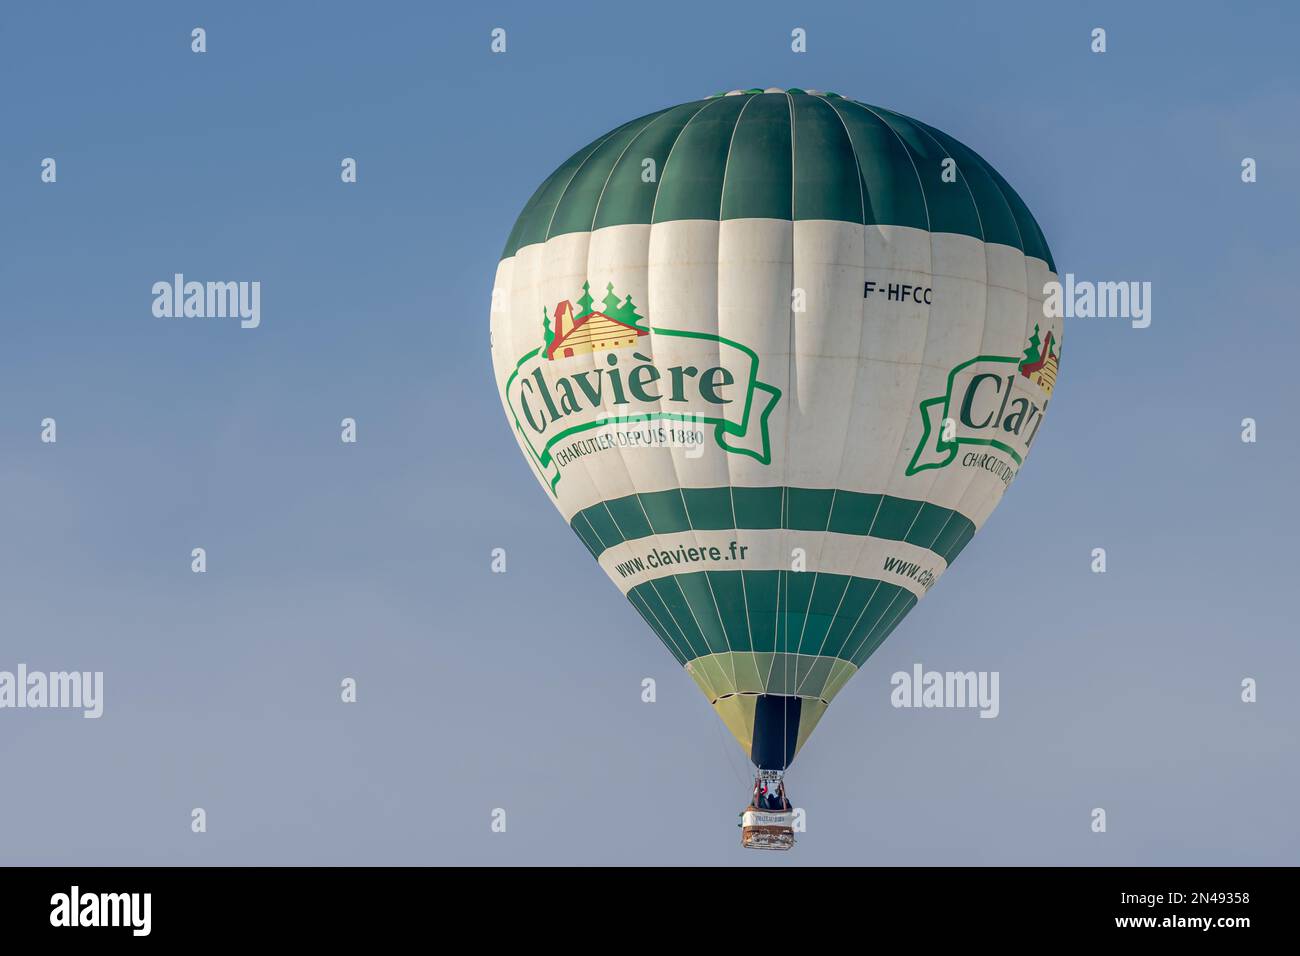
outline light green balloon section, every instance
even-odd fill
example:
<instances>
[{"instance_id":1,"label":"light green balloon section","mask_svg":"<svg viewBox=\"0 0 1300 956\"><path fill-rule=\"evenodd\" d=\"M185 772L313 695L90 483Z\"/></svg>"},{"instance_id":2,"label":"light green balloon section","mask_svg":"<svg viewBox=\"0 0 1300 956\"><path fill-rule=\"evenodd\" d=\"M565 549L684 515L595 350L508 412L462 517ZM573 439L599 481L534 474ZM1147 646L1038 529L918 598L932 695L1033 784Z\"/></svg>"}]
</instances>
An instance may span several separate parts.
<instances>
[{"instance_id":1,"label":"light green balloon section","mask_svg":"<svg viewBox=\"0 0 1300 956\"><path fill-rule=\"evenodd\" d=\"M997 172L974 152L938 130L888 110L811 90L745 90L672 107L625 124L574 153L533 194L511 232L498 267L491 314L493 368L509 426L542 489L615 585L700 687L757 767L786 769L837 693L944 573L991 514L1035 442L1056 385L1062 342L1062 319L1043 316L1044 285L1057 279L1045 238L1023 202ZM583 615L584 573L567 572L554 609L574 627L611 627Z\"/></svg>"}]
</instances>

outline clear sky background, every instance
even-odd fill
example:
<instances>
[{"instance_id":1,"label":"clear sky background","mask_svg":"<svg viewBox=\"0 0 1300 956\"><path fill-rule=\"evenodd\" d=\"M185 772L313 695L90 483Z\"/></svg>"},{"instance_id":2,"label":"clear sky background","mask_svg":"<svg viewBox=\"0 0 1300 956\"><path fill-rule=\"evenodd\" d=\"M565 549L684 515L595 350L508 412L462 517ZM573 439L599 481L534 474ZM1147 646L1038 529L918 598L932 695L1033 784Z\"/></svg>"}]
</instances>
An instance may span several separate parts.
<instances>
[{"instance_id":1,"label":"clear sky background","mask_svg":"<svg viewBox=\"0 0 1300 956\"><path fill-rule=\"evenodd\" d=\"M36 864L616 863L621 864L1295 864L1300 862L1296 511L1300 248L1300 16L1294 3L757 3L735 4L131 3L5 4L0 32L0 668L105 671L105 715L95 722L68 711L0 710L0 862ZM978 150L1019 190L1045 231L1062 274L1153 283L1153 324L1141 331L1120 320L1067 321L1062 377L1031 461L980 535L837 699L789 776L809 828L791 855L745 853L734 825L748 794L747 762L695 687L565 527L517 452L493 385L488 347L488 298L503 241L529 194L570 153L623 121L672 104L751 85L828 89L925 120ZM1001 716L891 708L889 676L920 661L929 669L1000 671ZM263 324L153 318L151 286L178 271L195 280L260 280ZM342 157L358 159L359 183L339 182ZM189 52L192 27L208 29L208 53ZM507 29L508 53L489 53L491 28ZM209 572L190 573L191 548L207 548ZM343 417L359 421L357 445L338 440ZM1108 29L1108 53L1088 51L1094 26ZM341 704L339 683L357 678L359 703ZM44 417L58 419L58 444L39 442ZM508 574L489 572L494 547L508 550ZM38 179L45 156L58 159L57 185ZM1108 573L1090 572L1092 548L1108 549ZM808 53L790 52L792 28L808 30ZM1258 703L1240 702L1242 678L1258 680ZM658 703L641 703L642 678L658 680ZM1092 808L1107 809L1108 833L1090 832ZM1245 416L1258 419L1258 443L1239 440ZM1240 182L1245 156L1258 160L1259 182ZM208 833L190 832L193 807L207 810ZM507 833L489 831L495 807L507 809Z\"/></svg>"}]
</instances>

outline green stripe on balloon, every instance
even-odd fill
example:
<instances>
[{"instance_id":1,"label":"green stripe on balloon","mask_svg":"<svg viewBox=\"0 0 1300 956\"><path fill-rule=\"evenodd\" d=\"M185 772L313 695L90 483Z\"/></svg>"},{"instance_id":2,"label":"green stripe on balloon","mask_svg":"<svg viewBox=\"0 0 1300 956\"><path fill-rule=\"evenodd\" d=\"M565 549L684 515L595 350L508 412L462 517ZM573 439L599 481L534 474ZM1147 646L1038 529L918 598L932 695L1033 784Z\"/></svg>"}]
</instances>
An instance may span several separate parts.
<instances>
[{"instance_id":1,"label":"green stripe on balloon","mask_svg":"<svg viewBox=\"0 0 1300 956\"><path fill-rule=\"evenodd\" d=\"M681 665L698 658L731 652L782 653L841 659L860 667L918 600L909 590L885 581L837 574L774 570L688 572L650 581L630 589L628 597Z\"/></svg>"},{"instance_id":2,"label":"green stripe on balloon","mask_svg":"<svg viewBox=\"0 0 1300 956\"><path fill-rule=\"evenodd\" d=\"M575 514L570 525L594 557L621 543L660 534L715 530L765 530L778 529L860 535L902 542L931 550L950 565L976 532L974 522L957 512L931 503L882 495L839 490L786 487L754 488L724 487L675 489L631 495L596 504Z\"/></svg>"},{"instance_id":3,"label":"green stripe on balloon","mask_svg":"<svg viewBox=\"0 0 1300 956\"><path fill-rule=\"evenodd\" d=\"M614 130L573 154L530 198L509 237L501 258L513 257L519 249L558 236L616 225L689 220L771 219L836 221L899 226L964 235L1017 248L1056 269L1042 232L1018 194L977 153L946 134L901 114L847 99L794 91L775 93L755 91L687 103L641 117ZM943 161L956 160L956 178L943 181Z\"/></svg>"}]
</instances>

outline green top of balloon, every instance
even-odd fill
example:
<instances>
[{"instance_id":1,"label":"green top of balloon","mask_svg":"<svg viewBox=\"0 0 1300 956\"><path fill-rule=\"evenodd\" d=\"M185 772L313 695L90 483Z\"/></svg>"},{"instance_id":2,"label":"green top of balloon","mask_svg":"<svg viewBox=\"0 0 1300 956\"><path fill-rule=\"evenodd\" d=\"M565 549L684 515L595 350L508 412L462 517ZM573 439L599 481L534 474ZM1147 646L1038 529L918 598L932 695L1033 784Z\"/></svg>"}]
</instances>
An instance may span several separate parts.
<instances>
[{"instance_id":1,"label":"green top of balloon","mask_svg":"<svg viewBox=\"0 0 1300 956\"><path fill-rule=\"evenodd\" d=\"M838 98L843 98L840 94L831 92L814 90L806 90L798 88L769 88L765 89L755 88L727 91L712 94L709 98L711 99L723 96L730 96L751 94L772 93L802 94Z\"/></svg>"},{"instance_id":2,"label":"green top of balloon","mask_svg":"<svg viewBox=\"0 0 1300 956\"><path fill-rule=\"evenodd\" d=\"M520 248L561 235L623 224L646 224L693 219L772 218L790 220L831 220L874 225L894 225L962 235L1014 247L1056 269L1044 235L1023 201L995 169L971 149L941 131L903 115L827 92L797 89L752 89L730 91L655 112L618 127L574 153L534 192L511 231L501 258L513 256ZM944 159L955 159L956 177L944 182Z\"/></svg>"}]
</instances>

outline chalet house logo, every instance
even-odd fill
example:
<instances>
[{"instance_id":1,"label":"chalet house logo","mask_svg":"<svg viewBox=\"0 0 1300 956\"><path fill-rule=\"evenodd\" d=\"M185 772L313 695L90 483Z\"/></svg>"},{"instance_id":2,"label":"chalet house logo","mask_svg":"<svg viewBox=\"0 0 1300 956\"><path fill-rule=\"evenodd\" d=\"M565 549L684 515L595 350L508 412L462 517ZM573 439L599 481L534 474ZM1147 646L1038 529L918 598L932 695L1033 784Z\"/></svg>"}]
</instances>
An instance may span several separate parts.
<instances>
[{"instance_id":1,"label":"chalet house logo","mask_svg":"<svg viewBox=\"0 0 1300 956\"><path fill-rule=\"evenodd\" d=\"M575 303L565 298L552 309L542 308L541 344L521 357L508 378L504 391L516 429L533 464L555 494L566 462L625 445L621 440L655 422L686 422L696 426L712 425L714 442L725 453L746 455L765 465L772 463L768 420L781 397L781 390L759 379L760 356L747 346L716 334L651 326L630 295L619 296L612 281L598 310L586 281Z\"/></svg>"},{"instance_id":2,"label":"chalet house logo","mask_svg":"<svg viewBox=\"0 0 1300 956\"><path fill-rule=\"evenodd\" d=\"M1036 323L1021 356L980 355L950 369L945 394L920 402L923 435L904 474L910 476L928 469L941 468L953 463L962 445L982 446L1005 454L1015 464L994 462L989 454L964 456L962 464L1001 473L1009 483L1033 441L1055 387L1059 366L1059 344L1051 329L1043 337ZM954 432L949 439L944 437L944 422L952 422ZM1017 379L1033 384L1034 389L1020 389L1017 395Z\"/></svg>"},{"instance_id":3,"label":"chalet house logo","mask_svg":"<svg viewBox=\"0 0 1300 956\"><path fill-rule=\"evenodd\" d=\"M1038 326L1037 323L1018 367L1021 375L1038 385L1050 399L1054 387L1059 363L1059 359L1055 350L1053 333L1049 330L1040 347Z\"/></svg>"},{"instance_id":4,"label":"chalet house logo","mask_svg":"<svg viewBox=\"0 0 1300 956\"><path fill-rule=\"evenodd\" d=\"M614 293L612 283L608 284L602 310L593 310L594 301L589 290L589 283L583 283L583 294L578 301L579 312L575 315L573 303L565 299L556 305L553 319L544 312L543 323L546 359L570 358L603 350L627 348L636 345L638 339L649 334L629 295L621 304Z\"/></svg>"}]
</instances>

